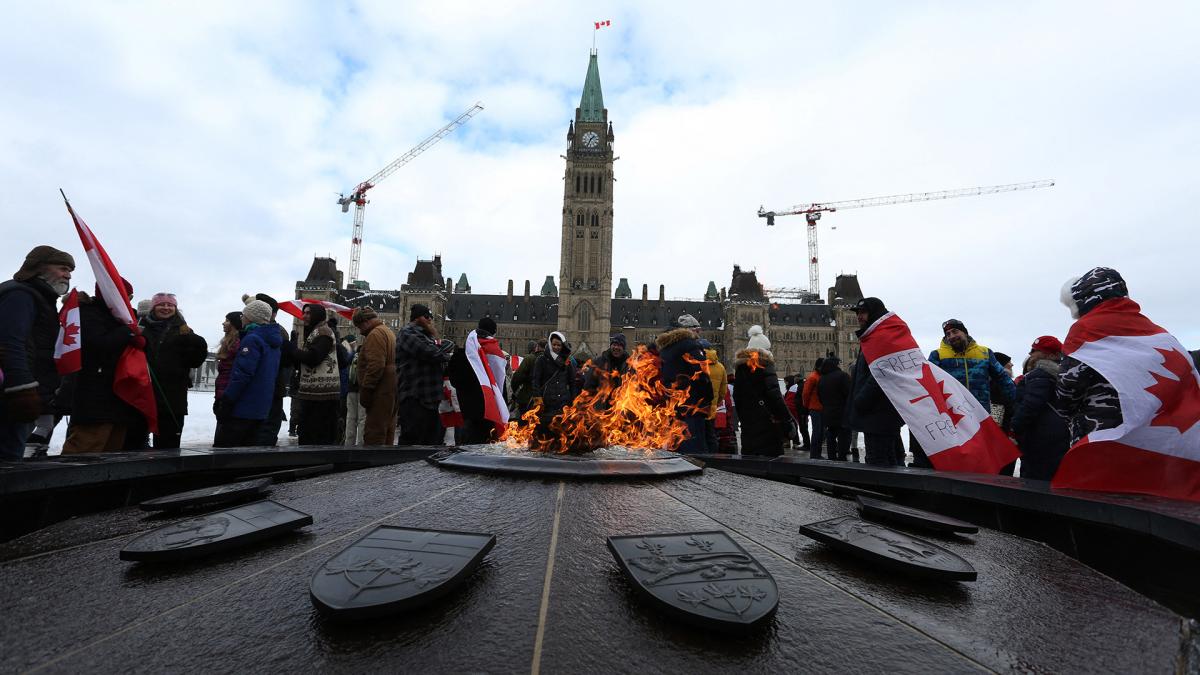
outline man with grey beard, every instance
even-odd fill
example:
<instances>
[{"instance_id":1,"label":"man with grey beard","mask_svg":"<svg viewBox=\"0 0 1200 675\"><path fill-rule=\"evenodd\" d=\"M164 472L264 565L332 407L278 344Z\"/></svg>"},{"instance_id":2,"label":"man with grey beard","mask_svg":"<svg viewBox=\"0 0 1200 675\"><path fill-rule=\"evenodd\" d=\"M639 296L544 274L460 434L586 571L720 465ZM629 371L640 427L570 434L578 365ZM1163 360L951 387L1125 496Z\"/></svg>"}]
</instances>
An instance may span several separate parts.
<instances>
[{"instance_id":1,"label":"man with grey beard","mask_svg":"<svg viewBox=\"0 0 1200 675\"><path fill-rule=\"evenodd\" d=\"M12 280L0 284L0 342L0 460L17 461L23 459L25 443L40 413L50 412L50 401L60 381L53 357L59 329L57 299L68 292L75 263L72 255L43 244L32 249Z\"/></svg>"}]
</instances>

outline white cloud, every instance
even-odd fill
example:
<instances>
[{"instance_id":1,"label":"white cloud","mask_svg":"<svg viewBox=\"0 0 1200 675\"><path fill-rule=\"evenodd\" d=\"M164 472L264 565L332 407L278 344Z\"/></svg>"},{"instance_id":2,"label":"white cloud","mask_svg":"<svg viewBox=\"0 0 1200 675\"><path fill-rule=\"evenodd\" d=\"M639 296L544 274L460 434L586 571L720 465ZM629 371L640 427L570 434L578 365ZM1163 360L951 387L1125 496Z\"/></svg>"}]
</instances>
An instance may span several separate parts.
<instances>
[{"instance_id":1,"label":"white cloud","mask_svg":"<svg viewBox=\"0 0 1200 675\"><path fill-rule=\"evenodd\" d=\"M1018 354L1036 334L1064 334L1069 321L1056 299L1062 280L1100 263L1119 268L1148 315L1195 348L1200 342L1194 306L1196 233L1188 209L1200 169L1199 52L1192 47L1200 13L1192 3L965 6L860 4L843 8L803 3L616 3L597 10L530 1L503 5L365 2L352 4L208 3L194 10L158 3L41 3L9 7L1 30L0 199L11 268L37 242L80 250L54 188L63 186L141 294L172 288L197 329L215 343L220 317L251 289L286 296L318 253L348 264L350 221L333 200L479 99L485 112L371 192L362 271L375 287L398 287L418 257L441 253L449 276L466 272L477 292L503 292L508 278L534 284L557 271L565 130L578 102L594 19L614 20L598 37L601 75L618 148L614 277L628 276L635 290L665 282L669 296L700 296L710 279L727 286L732 263L755 269L768 286L805 285L803 220L786 217L770 230L754 214L756 208L1055 177L1054 189L830 214L820 229L823 286L839 271L859 272L863 286L909 320L924 347L933 347L941 320L955 315L992 347Z\"/></svg>"}]
</instances>

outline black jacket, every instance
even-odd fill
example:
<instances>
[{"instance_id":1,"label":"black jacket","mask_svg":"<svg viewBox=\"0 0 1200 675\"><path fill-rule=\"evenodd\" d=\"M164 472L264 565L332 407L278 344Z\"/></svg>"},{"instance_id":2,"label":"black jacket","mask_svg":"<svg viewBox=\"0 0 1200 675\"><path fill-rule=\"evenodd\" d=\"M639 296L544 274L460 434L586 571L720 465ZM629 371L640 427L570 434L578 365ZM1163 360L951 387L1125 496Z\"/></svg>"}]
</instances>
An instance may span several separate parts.
<instances>
[{"instance_id":1,"label":"black jacket","mask_svg":"<svg viewBox=\"0 0 1200 675\"><path fill-rule=\"evenodd\" d=\"M72 410L72 423L111 423L126 424L142 420L141 413L118 398L113 390L114 371L120 357L133 335L130 328L114 318L102 299L89 297L81 293L79 297L81 344L81 370L76 374Z\"/></svg>"},{"instance_id":2,"label":"black jacket","mask_svg":"<svg viewBox=\"0 0 1200 675\"><path fill-rule=\"evenodd\" d=\"M850 386L850 394L845 411L845 424L851 429L865 433L878 434L896 434L904 422L871 371L864 356L860 353L857 358Z\"/></svg>"},{"instance_id":3,"label":"black jacket","mask_svg":"<svg viewBox=\"0 0 1200 675\"><path fill-rule=\"evenodd\" d=\"M602 381L611 379L611 387L614 391L620 385L623 377L630 369L628 352L624 352L620 358L614 357L609 350L605 350L591 362L590 366L586 367L584 374L583 391L596 392L599 388ZM615 372L616 376L611 375Z\"/></svg>"},{"instance_id":4,"label":"black jacket","mask_svg":"<svg viewBox=\"0 0 1200 675\"><path fill-rule=\"evenodd\" d=\"M743 452L748 454L781 455L786 432L781 423L790 420L790 414L783 400L773 358L769 350L747 349L739 352L735 357L735 374L733 390L733 399L741 427L741 440ZM751 354L758 354L757 367L752 367Z\"/></svg>"},{"instance_id":5,"label":"black jacket","mask_svg":"<svg viewBox=\"0 0 1200 675\"><path fill-rule=\"evenodd\" d=\"M1021 477L1050 481L1070 444L1070 432L1066 421L1053 410L1058 380L1059 363L1049 360L1042 360L1018 383L1016 410L1012 420L1012 429L1022 456Z\"/></svg>"},{"instance_id":6,"label":"black jacket","mask_svg":"<svg viewBox=\"0 0 1200 675\"><path fill-rule=\"evenodd\" d=\"M821 377L818 383L818 396L822 406L822 419L825 426L841 427L845 425L845 411L850 392L850 377L838 367L838 362L827 359L821 369Z\"/></svg>"},{"instance_id":7,"label":"black jacket","mask_svg":"<svg viewBox=\"0 0 1200 675\"><path fill-rule=\"evenodd\" d=\"M6 309L17 308L21 316L9 315L4 318L5 325L0 330L0 363L6 372L5 386L15 387L37 381L37 389L43 404L43 413L47 412L60 380L53 357L59 330L58 314L56 307L58 296L45 281L35 278L27 281L8 280L0 284L0 296L10 296L5 304Z\"/></svg>"},{"instance_id":8,"label":"black jacket","mask_svg":"<svg viewBox=\"0 0 1200 675\"><path fill-rule=\"evenodd\" d=\"M540 416L557 415L563 408L572 403L579 392L576 367L569 357L555 358L553 353L548 347L537 359L534 365L531 380L533 397L542 399L542 406Z\"/></svg>"},{"instance_id":9,"label":"black jacket","mask_svg":"<svg viewBox=\"0 0 1200 675\"><path fill-rule=\"evenodd\" d=\"M701 365L707 363L707 355L692 331L686 328L678 328L659 335L656 342L661 360L661 377L665 387L679 389L689 389L686 404L678 409L680 416L706 415L711 406L714 393L710 378Z\"/></svg>"},{"instance_id":10,"label":"black jacket","mask_svg":"<svg viewBox=\"0 0 1200 675\"><path fill-rule=\"evenodd\" d=\"M171 429L172 419L179 427L187 413L187 392L191 385L190 370L202 365L207 355L207 343L204 338L187 328L182 316L176 313L172 318L160 321L143 319L141 323L143 334L146 339L146 354L154 385L160 429Z\"/></svg>"}]
</instances>

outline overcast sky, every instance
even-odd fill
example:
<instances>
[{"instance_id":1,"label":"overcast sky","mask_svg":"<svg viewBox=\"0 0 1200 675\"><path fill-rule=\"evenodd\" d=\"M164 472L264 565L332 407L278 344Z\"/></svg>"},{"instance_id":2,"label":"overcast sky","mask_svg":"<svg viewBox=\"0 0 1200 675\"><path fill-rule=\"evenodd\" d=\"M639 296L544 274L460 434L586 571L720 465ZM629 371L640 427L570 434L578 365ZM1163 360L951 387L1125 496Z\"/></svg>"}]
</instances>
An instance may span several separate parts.
<instances>
[{"instance_id":1,"label":"overcast sky","mask_svg":"<svg viewBox=\"0 0 1200 675\"><path fill-rule=\"evenodd\" d=\"M223 313L240 308L241 293L263 291L287 299L318 253L348 267L351 221L334 200L480 99L486 111L375 189L367 211L362 273L375 289L397 289L416 260L441 253L447 276L466 272L476 293L504 293L507 280L557 278L565 132L579 100L596 19L613 21L596 36L604 96L617 141L613 280L627 276L634 291L665 282L668 297L701 297L709 280L728 287L733 263L755 270L768 288L807 285L803 217L782 218L769 230L754 212L794 204L1047 179L1057 187L1008 194L838 212L820 221L823 288L840 272L857 272L864 290L907 319L924 349L935 348L944 318L960 318L980 342L1015 356L1040 334L1064 335L1071 321L1057 294L1065 279L1100 264L1118 268L1147 315L1194 349L1200 346L1196 204L1200 158L1200 4L1192 2L826 3L593 3L575 10L564 3L298 2L5 2L0 33L0 197L5 259L14 272L29 247L46 242L85 258L56 189L64 188L142 299L159 290L174 291L189 322L215 346ZM86 263L75 274L80 288L92 288Z\"/></svg>"}]
</instances>

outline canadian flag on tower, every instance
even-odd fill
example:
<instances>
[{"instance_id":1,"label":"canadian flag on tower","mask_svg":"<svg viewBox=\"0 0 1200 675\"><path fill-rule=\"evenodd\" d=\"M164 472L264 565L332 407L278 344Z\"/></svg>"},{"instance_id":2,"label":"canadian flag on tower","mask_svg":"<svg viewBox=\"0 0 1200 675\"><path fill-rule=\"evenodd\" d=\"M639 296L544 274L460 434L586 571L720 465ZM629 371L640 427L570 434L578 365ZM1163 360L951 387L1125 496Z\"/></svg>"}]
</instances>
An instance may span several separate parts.
<instances>
[{"instance_id":1,"label":"canadian flag on tower","mask_svg":"<svg viewBox=\"0 0 1200 675\"><path fill-rule=\"evenodd\" d=\"M905 322L890 311L881 317L864 332L861 338L861 349L872 373L936 469L994 474L1019 456L1019 452L990 415L964 385L927 359L920 350Z\"/></svg>"},{"instance_id":2,"label":"canadian flag on tower","mask_svg":"<svg viewBox=\"0 0 1200 675\"><path fill-rule=\"evenodd\" d=\"M81 342L78 297L77 289L72 289L70 293L65 300L59 316L60 329L55 347L54 358L57 371L61 375L66 375L79 371L81 367Z\"/></svg>"},{"instance_id":3,"label":"canadian flag on tower","mask_svg":"<svg viewBox=\"0 0 1200 675\"><path fill-rule=\"evenodd\" d=\"M1053 487L1151 494L1200 502L1200 375L1187 351L1176 338L1141 314L1139 304L1127 298L1114 298L1101 303L1073 324L1064 343L1064 353L1095 369L1117 390L1121 412L1121 424L1115 428L1096 430L1084 437L1067 452L1052 482Z\"/></svg>"}]
</instances>

